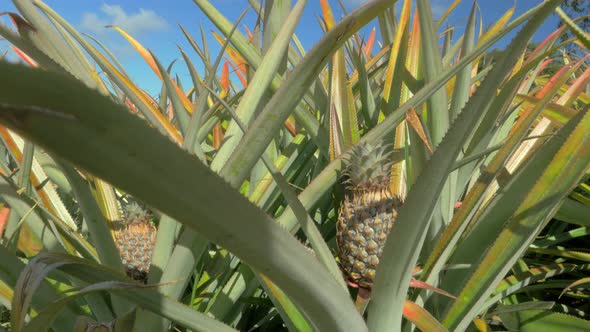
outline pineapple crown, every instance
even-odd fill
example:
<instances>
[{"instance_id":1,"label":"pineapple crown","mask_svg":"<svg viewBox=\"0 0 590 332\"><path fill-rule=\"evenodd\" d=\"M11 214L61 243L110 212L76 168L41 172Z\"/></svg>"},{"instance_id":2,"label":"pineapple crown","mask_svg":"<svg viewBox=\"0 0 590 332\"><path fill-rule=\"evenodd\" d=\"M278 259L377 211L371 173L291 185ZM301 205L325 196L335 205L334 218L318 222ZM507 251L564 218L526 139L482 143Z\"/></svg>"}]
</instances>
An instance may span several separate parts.
<instances>
[{"instance_id":1,"label":"pineapple crown","mask_svg":"<svg viewBox=\"0 0 590 332\"><path fill-rule=\"evenodd\" d=\"M353 147L349 156L344 160L346 168L345 173L348 177L347 183L350 189L355 190L374 190L384 188L389 186L392 162L390 157L392 151L390 147L381 144L373 145L367 142L363 142Z\"/></svg>"},{"instance_id":2,"label":"pineapple crown","mask_svg":"<svg viewBox=\"0 0 590 332\"><path fill-rule=\"evenodd\" d=\"M131 224L137 222L144 222L149 221L150 218L149 213L146 209L142 208L138 203L133 202L125 206L125 216L126 224Z\"/></svg>"}]
</instances>

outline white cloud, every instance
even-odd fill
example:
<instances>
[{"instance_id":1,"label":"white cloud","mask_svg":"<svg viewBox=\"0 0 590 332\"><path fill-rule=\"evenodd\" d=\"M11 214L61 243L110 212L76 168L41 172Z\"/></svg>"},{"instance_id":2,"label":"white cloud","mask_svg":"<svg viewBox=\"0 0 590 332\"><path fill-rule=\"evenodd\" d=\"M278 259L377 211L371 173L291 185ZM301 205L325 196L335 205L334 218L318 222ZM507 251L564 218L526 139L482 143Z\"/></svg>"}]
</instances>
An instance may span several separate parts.
<instances>
[{"instance_id":1,"label":"white cloud","mask_svg":"<svg viewBox=\"0 0 590 332\"><path fill-rule=\"evenodd\" d=\"M439 18L445 13L448 8L449 7L441 3L432 3L431 5L432 13L433 17L435 20Z\"/></svg>"},{"instance_id":2,"label":"white cloud","mask_svg":"<svg viewBox=\"0 0 590 332\"><path fill-rule=\"evenodd\" d=\"M169 26L165 19L155 13L154 11L141 8L136 13L126 13L121 6L104 4L101 7L101 14L91 13L84 13L80 24L81 28L95 34L104 34L106 25L115 25L121 28L133 36L143 32L166 30Z\"/></svg>"}]
</instances>

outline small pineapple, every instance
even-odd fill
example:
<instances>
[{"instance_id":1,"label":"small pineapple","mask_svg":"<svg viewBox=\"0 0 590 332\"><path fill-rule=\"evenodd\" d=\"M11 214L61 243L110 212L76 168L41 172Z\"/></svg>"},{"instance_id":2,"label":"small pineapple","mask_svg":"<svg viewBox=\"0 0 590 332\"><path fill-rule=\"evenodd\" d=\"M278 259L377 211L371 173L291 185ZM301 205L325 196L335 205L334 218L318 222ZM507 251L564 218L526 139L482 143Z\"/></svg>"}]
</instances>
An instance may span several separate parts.
<instances>
[{"instance_id":1,"label":"small pineapple","mask_svg":"<svg viewBox=\"0 0 590 332\"><path fill-rule=\"evenodd\" d=\"M149 214L136 203L131 203L126 208L125 221L119 229L115 230L115 240L120 253L122 262L125 267L128 276L133 279L145 282L150 268L151 259L157 231L151 222Z\"/></svg>"},{"instance_id":2,"label":"small pineapple","mask_svg":"<svg viewBox=\"0 0 590 332\"><path fill-rule=\"evenodd\" d=\"M390 193L389 180L391 171L390 148L381 145L375 146L368 143L361 143L354 148L350 156L345 162L346 169L344 174L348 177L347 186L348 192L340 209L336 236L341 266L350 281L364 288L370 289L373 283L376 269L380 261L387 237L397 216L397 209L401 204L401 200Z\"/></svg>"}]
</instances>

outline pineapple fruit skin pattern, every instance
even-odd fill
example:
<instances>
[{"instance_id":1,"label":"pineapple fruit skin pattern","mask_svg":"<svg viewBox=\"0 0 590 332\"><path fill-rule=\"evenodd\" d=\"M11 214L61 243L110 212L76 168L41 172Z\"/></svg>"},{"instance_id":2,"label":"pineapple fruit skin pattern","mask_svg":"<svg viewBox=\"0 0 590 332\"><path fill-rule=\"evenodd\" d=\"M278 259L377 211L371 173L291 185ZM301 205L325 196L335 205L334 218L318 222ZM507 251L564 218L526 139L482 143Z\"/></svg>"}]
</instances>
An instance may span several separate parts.
<instances>
[{"instance_id":1,"label":"pineapple fruit skin pattern","mask_svg":"<svg viewBox=\"0 0 590 332\"><path fill-rule=\"evenodd\" d=\"M401 199L393 195L389 188L389 178L391 170L391 163L390 158L391 150L381 145L373 146L367 143L362 143L353 149L350 157L346 161L347 166L345 174L349 177L347 184L349 191L340 208L336 236L340 265L349 281L364 288L371 288L374 280L376 270L381 258L387 237L392 228L397 215L396 209L401 205Z\"/></svg>"},{"instance_id":2,"label":"pineapple fruit skin pattern","mask_svg":"<svg viewBox=\"0 0 590 332\"><path fill-rule=\"evenodd\" d=\"M116 244L119 250L122 262L129 277L136 280L145 282L150 269L151 259L156 238L157 230L152 224L148 214L137 207L132 207L128 214L125 225L115 231Z\"/></svg>"}]
</instances>

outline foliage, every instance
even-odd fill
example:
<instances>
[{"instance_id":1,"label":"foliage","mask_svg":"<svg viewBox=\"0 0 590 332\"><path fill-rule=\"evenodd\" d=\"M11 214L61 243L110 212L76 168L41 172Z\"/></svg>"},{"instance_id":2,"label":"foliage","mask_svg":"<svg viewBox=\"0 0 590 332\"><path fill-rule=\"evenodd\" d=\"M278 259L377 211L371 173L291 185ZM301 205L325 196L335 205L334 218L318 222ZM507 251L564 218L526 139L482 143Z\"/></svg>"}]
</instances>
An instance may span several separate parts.
<instances>
[{"instance_id":1,"label":"foliage","mask_svg":"<svg viewBox=\"0 0 590 332\"><path fill-rule=\"evenodd\" d=\"M231 23L208 0L193 0L218 28L213 37L223 46L220 54L211 54L204 32L199 42L181 26L192 52L179 48L192 80L182 81L121 27L112 27L129 42L161 80L161 93L155 100L131 80L112 53L98 40L80 33L41 0L14 1L19 13L8 13L17 30L0 25L0 32L23 63L0 62L0 131L3 160L0 165L0 307L9 309L0 327L18 331L122 330L289 331L475 330L530 329L551 324L555 331L588 330L588 253L585 247L590 225L590 121L588 87L590 78L585 37L571 20L530 49L531 38L562 1L548 0L513 19L514 7L484 30L474 3L462 37L440 27L460 2L456 0L438 22L434 22L429 0L404 1L397 16L391 0L369 1L337 22L328 1L321 0L323 38L309 50L304 50L294 32L307 1L250 1L262 24L242 32L240 20ZM404 199L387 240L372 291L347 285L338 266L335 238L338 210L344 199L342 160L348 160L354 146L383 144L393 152L389 191ZM146 208L158 231L146 284L128 278L113 237L129 206ZM383 41L377 47L375 28L365 41L358 30L377 21ZM491 47L514 30L517 34L503 51L489 52ZM571 43L581 45L581 53L573 55L561 51ZM569 29L576 32L574 39L560 42ZM151 232L152 220L141 225Z\"/></svg>"},{"instance_id":2,"label":"foliage","mask_svg":"<svg viewBox=\"0 0 590 332\"><path fill-rule=\"evenodd\" d=\"M578 26L584 31L590 31L590 0L565 0L561 7L570 17L578 17L581 19L577 21ZM570 31L566 31L561 38L563 42L564 41L574 36ZM560 20L560 26L563 24Z\"/></svg>"}]
</instances>

